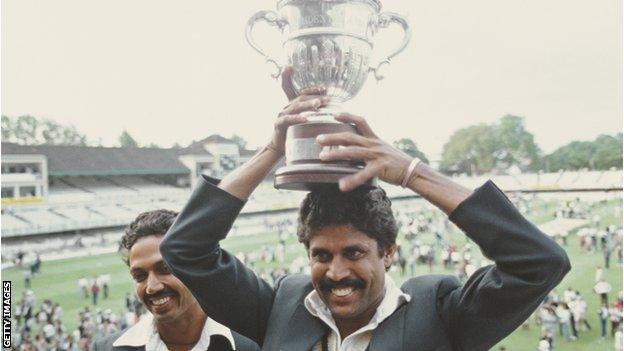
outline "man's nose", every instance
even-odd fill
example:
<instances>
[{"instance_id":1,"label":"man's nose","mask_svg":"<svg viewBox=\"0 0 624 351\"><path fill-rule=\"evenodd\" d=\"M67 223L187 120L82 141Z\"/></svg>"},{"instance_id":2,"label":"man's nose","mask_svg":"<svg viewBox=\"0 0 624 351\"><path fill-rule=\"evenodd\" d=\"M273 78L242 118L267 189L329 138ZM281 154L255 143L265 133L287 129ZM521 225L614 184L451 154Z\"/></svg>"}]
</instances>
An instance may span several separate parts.
<instances>
[{"instance_id":1,"label":"man's nose","mask_svg":"<svg viewBox=\"0 0 624 351\"><path fill-rule=\"evenodd\" d=\"M161 281L157 278L155 274L150 273L148 276L147 280L146 289L146 293L152 295L162 290L163 290L164 286Z\"/></svg>"},{"instance_id":2,"label":"man's nose","mask_svg":"<svg viewBox=\"0 0 624 351\"><path fill-rule=\"evenodd\" d=\"M336 258L331 263L326 273L326 277L331 280L337 282L349 277L350 272L349 271L348 266L342 259Z\"/></svg>"}]
</instances>

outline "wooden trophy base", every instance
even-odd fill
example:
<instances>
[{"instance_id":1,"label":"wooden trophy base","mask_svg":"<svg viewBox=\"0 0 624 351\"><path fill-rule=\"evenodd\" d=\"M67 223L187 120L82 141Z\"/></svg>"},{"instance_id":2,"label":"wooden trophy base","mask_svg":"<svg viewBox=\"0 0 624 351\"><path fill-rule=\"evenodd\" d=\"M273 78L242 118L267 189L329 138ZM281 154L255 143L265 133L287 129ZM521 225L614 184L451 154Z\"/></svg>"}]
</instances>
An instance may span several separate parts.
<instances>
[{"instance_id":1,"label":"wooden trophy base","mask_svg":"<svg viewBox=\"0 0 624 351\"><path fill-rule=\"evenodd\" d=\"M364 163L355 161L340 161L324 162L319 159L319 155L322 150L321 146L316 141L316 137L321 134L329 134L346 132L357 133L357 129L351 124L325 121L321 122L311 122L290 126L287 131L286 146L286 166L279 168L275 174L274 187L279 189L311 191L323 187L337 187L339 179L357 172L363 168ZM367 183L372 186L375 181L371 180ZM331 146L330 149L338 147Z\"/></svg>"}]
</instances>

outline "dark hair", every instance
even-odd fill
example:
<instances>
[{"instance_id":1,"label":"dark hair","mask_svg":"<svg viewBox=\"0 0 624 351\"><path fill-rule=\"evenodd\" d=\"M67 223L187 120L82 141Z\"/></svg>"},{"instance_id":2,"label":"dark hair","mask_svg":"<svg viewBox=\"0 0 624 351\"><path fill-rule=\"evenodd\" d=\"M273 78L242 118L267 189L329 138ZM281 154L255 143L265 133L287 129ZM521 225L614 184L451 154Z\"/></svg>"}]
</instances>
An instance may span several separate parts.
<instances>
[{"instance_id":1,"label":"dark hair","mask_svg":"<svg viewBox=\"0 0 624 351\"><path fill-rule=\"evenodd\" d=\"M153 235L158 236L164 235L172 225L178 213L173 211L162 209L141 213L125 229L125 233L121 238L119 251L122 253L122 258L127 265L129 265L128 257L128 253L132 247L140 238Z\"/></svg>"},{"instance_id":2,"label":"dark hair","mask_svg":"<svg viewBox=\"0 0 624 351\"><path fill-rule=\"evenodd\" d=\"M350 192L344 193L335 188L319 189L308 193L300 206L297 233L299 242L303 243L308 250L310 241L318 230L330 225L340 225L349 224L377 241L380 257L387 248L395 244L398 231L397 225L391 207L391 202L382 188L360 187Z\"/></svg>"}]
</instances>

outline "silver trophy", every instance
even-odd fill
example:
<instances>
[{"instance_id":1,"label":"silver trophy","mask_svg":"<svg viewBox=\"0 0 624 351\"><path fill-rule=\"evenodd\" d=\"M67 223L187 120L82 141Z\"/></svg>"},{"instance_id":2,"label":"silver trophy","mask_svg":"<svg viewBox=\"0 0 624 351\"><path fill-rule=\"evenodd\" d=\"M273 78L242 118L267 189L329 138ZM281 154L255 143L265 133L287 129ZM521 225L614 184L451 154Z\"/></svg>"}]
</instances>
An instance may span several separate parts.
<instances>
[{"instance_id":1,"label":"silver trophy","mask_svg":"<svg viewBox=\"0 0 624 351\"><path fill-rule=\"evenodd\" d=\"M356 172L362 168L362 162L344 161L322 162L318 156L322 149L315 140L317 135L341 132L357 132L354 126L335 121L332 114L342 110L339 104L353 98L360 90L371 71L377 80L383 79L379 69L406 48L412 34L407 21L400 15L390 12L380 12L382 6L378 0L280 0L277 4L277 11L267 10L259 11L249 19L246 29L246 38L251 47L277 67L273 78L280 77L285 61L272 58L256 43L252 35L255 24L262 21L279 28L283 37L283 47L286 54L286 64L293 67L292 82L298 93L307 88L324 88L331 101L330 105L308 114L308 123L288 127L286 144L286 166L279 168L275 175L275 188L298 190L310 190L323 185L337 183L340 178ZM379 63L371 65L369 61L374 44L373 38L379 29L388 27L392 23L398 23L404 29L404 37L399 47Z\"/></svg>"}]
</instances>

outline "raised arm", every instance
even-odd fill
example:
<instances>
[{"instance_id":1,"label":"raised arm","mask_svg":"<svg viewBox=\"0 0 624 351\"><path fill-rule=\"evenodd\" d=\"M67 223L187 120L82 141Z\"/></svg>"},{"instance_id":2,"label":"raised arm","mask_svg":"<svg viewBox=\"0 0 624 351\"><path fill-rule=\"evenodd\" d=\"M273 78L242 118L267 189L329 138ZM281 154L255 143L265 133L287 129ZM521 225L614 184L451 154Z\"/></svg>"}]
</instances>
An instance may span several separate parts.
<instances>
[{"instance_id":1,"label":"raised arm","mask_svg":"<svg viewBox=\"0 0 624 351\"><path fill-rule=\"evenodd\" d=\"M291 99L290 103L280 114L275 124L275 129L270 143L262 149L250 160L220 181L206 177L201 177L195 190L165 237L160 248L163 258L173 272L189 289L193 293L208 316L262 345L273 301L274 291L267 283L258 277L232 254L221 248L219 242L225 238L248 197L280 159L283 155L286 129L291 125L304 122L306 118L299 116L301 112L316 109L329 102L323 96L305 94ZM285 77L288 82L291 78Z\"/></svg>"},{"instance_id":2,"label":"raised arm","mask_svg":"<svg viewBox=\"0 0 624 351\"><path fill-rule=\"evenodd\" d=\"M362 136L339 134L321 136L318 141L323 145L343 145L341 149L330 151L320 157L325 160L342 159L364 160L367 164L362 171L341 180L340 187L343 191L351 190L374 176L392 184L403 184L448 214L450 219L480 247L484 255L494 261L494 265L483 268L474 273L464 286L445 286L438 296L438 309L458 350L487 350L516 328L533 312L549 291L553 289L570 269L570 264L565 251L521 215L502 192L491 182L472 192L422 163L410 168L413 159L379 139L361 117L344 114L335 119L356 124Z\"/></svg>"}]
</instances>

